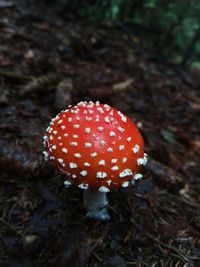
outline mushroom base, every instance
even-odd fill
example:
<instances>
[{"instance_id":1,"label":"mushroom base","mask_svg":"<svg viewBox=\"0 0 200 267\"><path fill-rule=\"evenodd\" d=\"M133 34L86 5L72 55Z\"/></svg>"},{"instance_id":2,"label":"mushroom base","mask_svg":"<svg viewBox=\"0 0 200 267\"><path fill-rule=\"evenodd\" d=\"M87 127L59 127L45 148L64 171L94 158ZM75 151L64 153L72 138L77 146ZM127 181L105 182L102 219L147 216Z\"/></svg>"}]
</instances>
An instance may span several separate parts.
<instances>
[{"instance_id":1,"label":"mushroom base","mask_svg":"<svg viewBox=\"0 0 200 267\"><path fill-rule=\"evenodd\" d=\"M109 220L110 218L110 217L107 210L107 206L108 202L107 197L105 192L101 192L96 190L88 189L86 190L84 190L84 204L87 210L87 216L91 218L105 220Z\"/></svg>"}]
</instances>

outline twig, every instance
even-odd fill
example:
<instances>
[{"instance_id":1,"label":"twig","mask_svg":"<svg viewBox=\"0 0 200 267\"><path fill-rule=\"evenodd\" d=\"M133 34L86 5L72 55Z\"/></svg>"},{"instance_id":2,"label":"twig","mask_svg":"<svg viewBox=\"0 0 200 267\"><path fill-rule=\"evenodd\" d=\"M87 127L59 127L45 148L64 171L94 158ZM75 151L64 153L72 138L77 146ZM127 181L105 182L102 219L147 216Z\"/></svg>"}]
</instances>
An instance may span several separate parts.
<instances>
[{"instance_id":1,"label":"twig","mask_svg":"<svg viewBox=\"0 0 200 267\"><path fill-rule=\"evenodd\" d=\"M34 77L23 75L21 75L12 71L0 70L0 76L2 76L8 78L20 80L32 80L33 78Z\"/></svg>"},{"instance_id":2,"label":"twig","mask_svg":"<svg viewBox=\"0 0 200 267\"><path fill-rule=\"evenodd\" d=\"M98 256L97 253L96 254L93 250L92 255L100 262L102 262L103 259Z\"/></svg>"},{"instance_id":3,"label":"twig","mask_svg":"<svg viewBox=\"0 0 200 267\"><path fill-rule=\"evenodd\" d=\"M151 173L159 178L160 178L161 182L163 182L168 186L172 186L176 185L181 186L184 184L184 181L182 177L176 172L169 167L151 158L150 157L148 163L145 167L145 169Z\"/></svg>"},{"instance_id":4,"label":"twig","mask_svg":"<svg viewBox=\"0 0 200 267\"><path fill-rule=\"evenodd\" d=\"M23 87L22 95L29 94L38 91L44 90L44 88L46 88L54 83L58 80L59 80L59 76L55 73L48 73L46 74L36 78L34 78L27 84Z\"/></svg>"}]
</instances>

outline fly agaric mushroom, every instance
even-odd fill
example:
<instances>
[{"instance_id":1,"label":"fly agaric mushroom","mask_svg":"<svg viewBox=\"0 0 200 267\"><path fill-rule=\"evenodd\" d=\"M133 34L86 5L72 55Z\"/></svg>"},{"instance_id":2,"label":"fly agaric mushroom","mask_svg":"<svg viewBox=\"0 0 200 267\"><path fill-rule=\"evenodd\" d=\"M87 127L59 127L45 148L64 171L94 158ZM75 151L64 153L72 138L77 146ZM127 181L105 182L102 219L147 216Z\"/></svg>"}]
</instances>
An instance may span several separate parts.
<instances>
[{"instance_id":1,"label":"fly agaric mushroom","mask_svg":"<svg viewBox=\"0 0 200 267\"><path fill-rule=\"evenodd\" d=\"M99 218L105 220L110 218L107 209L107 198L106 194L112 189L118 189L121 187L127 187L143 176L138 173L142 165L146 164L147 158L144 152L144 144L143 139L135 124L126 116L119 111L106 104L95 103L91 102L81 102L74 106L69 106L68 109L64 110L51 120L49 127L46 130L47 134L44 137L44 145L47 150L43 152L45 159L49 159L55 167L67 175L67 179L64 183L66 187L73 184L84 190L84 203L87 209L87 216L95 218Z\"/></svg>"}]
</instances>

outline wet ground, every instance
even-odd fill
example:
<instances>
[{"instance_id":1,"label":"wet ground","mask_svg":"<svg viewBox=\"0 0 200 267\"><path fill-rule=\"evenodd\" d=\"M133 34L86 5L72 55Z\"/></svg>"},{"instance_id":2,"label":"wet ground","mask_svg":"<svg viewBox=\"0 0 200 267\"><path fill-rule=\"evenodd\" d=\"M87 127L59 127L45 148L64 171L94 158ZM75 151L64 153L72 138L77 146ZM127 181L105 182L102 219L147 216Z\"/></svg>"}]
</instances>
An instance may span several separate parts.
<instances>
[{"instance_id":1,"label":"wet ground","mask_svg":"<svg viewBox=\"0 0 200 267\"><path fill-rule=\"evenodd\" d=\"M185 70L172 62L168 62L141 48L141 40L135 36L128 36L121 28L108 25L97 25L76 19L69 15L65 17L53 14L51 10L46 10L45 14L25 12L14 4L6 7L6 1L0 1L5 4L0 6L0 115L1 119L0 160L0 211L0 266L5 267L89 266L100 267L149 266L174 267L199 266L200 258L200 170L199 166L200 156L200 95L199 90L200 82L198 70ZM64 176L54 170L48 162L44 162L42 155L42 137L50 119L58 112L67 106L84 100L100 101L112 105L132 118L138 126L145 140L145 149L149 156L149 163L143 170L144 178L133 187L112 192L108 195L111 220L107 222L97 221L86 218L82 198L82 191L74 187L67 190L63 187Z\"/></svg>"}]
</instances>

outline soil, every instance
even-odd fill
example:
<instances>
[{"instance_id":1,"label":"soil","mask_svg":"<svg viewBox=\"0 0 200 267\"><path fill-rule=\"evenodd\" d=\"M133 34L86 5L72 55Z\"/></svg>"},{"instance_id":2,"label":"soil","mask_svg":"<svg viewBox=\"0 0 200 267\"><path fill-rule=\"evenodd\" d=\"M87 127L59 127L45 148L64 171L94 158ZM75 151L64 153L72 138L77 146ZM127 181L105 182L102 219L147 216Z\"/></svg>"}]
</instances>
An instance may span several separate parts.
<instances>
[{"instance_id":1,"label":"soil","mask_svg":"<svg viewBox=\"0 0 200 267\"><path fill-rule=\"evenodd\" d=\"M97 267L152 266L171 267L200 266L200 170L199 166L200 158L200 79L199 71L192 69L185 69L154 54L142 49L142 40L136 36L129 36L121 28L105 24L99 25L75 18L71 15L57 15L47 8L44 13L25 11L13 2L0 1L0 116L1 120L0 159L0 267L92 266ZM108 221L100 221L87 218L82 198L82 190L74 187L67 189L63 186L64 177L42 158L42 137L51 118L68 105L85 100L99 101L111 105L131 117L141 131L145 141L145 150L149 156L149 162L143 170L144 178L131 187L109 193L109 212L112 218Z\"/></svg>"}]
</instances>

